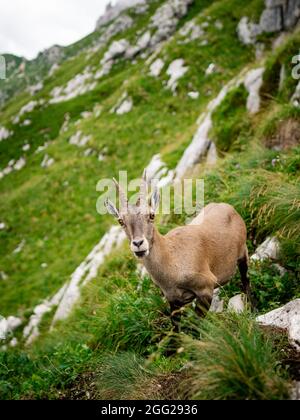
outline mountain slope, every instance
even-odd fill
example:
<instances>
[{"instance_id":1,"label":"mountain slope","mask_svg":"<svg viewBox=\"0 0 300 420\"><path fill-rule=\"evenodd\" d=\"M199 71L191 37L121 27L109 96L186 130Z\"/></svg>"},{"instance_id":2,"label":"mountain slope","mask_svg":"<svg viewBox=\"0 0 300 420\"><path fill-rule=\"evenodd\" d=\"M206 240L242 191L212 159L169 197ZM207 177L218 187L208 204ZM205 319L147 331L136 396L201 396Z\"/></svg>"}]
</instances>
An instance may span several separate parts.
<instances>
[{"instance_id":1,"label":"mountain slope","mask_svg":"<svg viewBox=\"0 0 300 420\"><path fill-rule=\"evenodd\" d=\"M154 0L122 12L84 40L65 49L59 60L59 66L51 70L42 57L35 62L32 80L43 82L35 93L14 85L15 76L10 76L8 83L16 95L1 108L0 125L3 129L0 144L1 241L0 258L1 315L18 317L22 322L12 335L8 334L3 344L7 345L17 338L18 349L1 352L2 365L17 367L16 376L9 378L4 374L0 389L5 397L60 397L59 388L67 393L74 379L100 365L99 380L113 369L114 363L123 363L110 356L110 352L124 351L134 372L153 351L160 371L142 379L153 385L147 395L138 395L136 380L131 384L124 395L98 386L93 395L97 398L134 396L138 398L165 397L156 392L165 375L168 379L183 366L189 355L173 360L166 359L158 343L166 338L170 329L165 303L147 278L142 284L136 271L136 261L130 256L126 245L122 245L101 265L90 265L87 257L111 226L111 217L97 215L96 205L100 192L95 190L98 180L116 176L120 170L127 170L129 179L137 178L159 152L166 174L179 173L180 168L192 176L205 178L206 201L227 201L236 206L247 222L250 251L269 235L277 235L282 244L281 264L289 270L282 278L271 263L251 267L259 311L264 312L299 296L299 137L296 133L290 145L291 132L299 132L299 108L291 102L298 82L291 77L291 57L296 54L300 36L297 29L278 39L278 33L258 33L256 42L245 45L236 34L238 26L244 16L257 23L265 7L263 1L253 0L242 6L237 0L211 1L183 0L178 2ZM90 283L79 290L84 294L69 319L56 325L52 334L48 332L60 299L53 299L62 287L70 285L83 261L91 277ZM161 232L184 222L185 216L173 215L159 219ZM53 366L61 373L55 378L52 368L45 370L43 356L53 355ZM31 349L22 350L25 342L42 334ZM236 281L223 292L227 298L236 293ZM204 133L202 123L211 120L210 132ZM278 390L280 380L274 388L274 396L282 397ZM19 374L23 379L19 386L16 380ZM93 381L87 380L88 393ZM42 320L37 330L33 323ZM272 49L275 38L279 47ZM263 70L253 78L256 69ZM209 149L210 164L206 164ZM292 124L289 131L284 125ZM215 144L218 157L213 153ZM142 358L137 364L134 357Z\"/></svg>"}]
</instances>

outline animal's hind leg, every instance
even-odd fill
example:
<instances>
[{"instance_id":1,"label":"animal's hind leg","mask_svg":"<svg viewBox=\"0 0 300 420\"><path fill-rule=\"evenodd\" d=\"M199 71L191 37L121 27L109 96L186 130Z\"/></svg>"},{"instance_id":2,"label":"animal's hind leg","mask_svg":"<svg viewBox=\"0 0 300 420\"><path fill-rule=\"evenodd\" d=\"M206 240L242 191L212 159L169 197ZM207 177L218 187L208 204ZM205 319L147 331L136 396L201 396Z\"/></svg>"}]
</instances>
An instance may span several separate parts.
<instances>
[{"instance_id":1,"label":"animal's hind leg","mask_svg":"<svg viewBox=\"0 0 300 420\"><path fill-rule=\"evenodd\" d=\"M248 263L249 261L248 256L248 252L246 251L245 255L240 259L238 261L238 267L240 272L242 285L242 290L246 295L252 307L253 305L254 307L251 293L251 289L250 280L248 276Z\"/></svg>"}]
</instances>

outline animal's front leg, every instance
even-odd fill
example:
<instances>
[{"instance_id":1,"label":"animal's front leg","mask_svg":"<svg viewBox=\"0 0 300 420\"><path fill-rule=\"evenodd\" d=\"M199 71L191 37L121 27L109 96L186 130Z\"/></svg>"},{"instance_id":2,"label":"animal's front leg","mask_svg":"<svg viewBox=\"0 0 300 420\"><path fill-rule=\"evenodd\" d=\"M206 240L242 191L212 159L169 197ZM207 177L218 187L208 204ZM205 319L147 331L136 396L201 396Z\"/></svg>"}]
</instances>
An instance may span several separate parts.
<instances>
[{"instance_id":1,"label":"animal's front leg","mask_svg":"<svg viewBox=\"0 0 300 420\"><path fill-rule=\"evenodd\" d=\"M180 331L180 330L181 310L180 310L183 305L184 304L178 301L171 301L173 302L168 302L170 303L171 313L171 321L173 325L174 329L174 332L179 333Z\"/></svg>"},{"instance_id":2,"label":"animal's front leg","mask_svg":"<svg viewBox=\"0 0 300 420\"><path fill-rule=\"evenodd\" d=\"M185 286L189 286L189 290L192 290L194 295L196 298L196 306L195 310L197 314L201 317L205 316L209 310L212 302L214 288L217 283L217 279L212 272L208 271L200 274L195 274L189 278L189 283Z\"/></svg>"},{"instance_id":3,"label":"animal's front leg","mask_svg":"<svg viewBox=\"0 0 300 420\"><path fill-rule=\"evenodd\" d=\"M203 317L201 318L205 317L210 308L212 300L213 294L207 293L202 293L204 294L197 295L196 304L195 310L198 316Z\"/></svg>"}]
</instances>

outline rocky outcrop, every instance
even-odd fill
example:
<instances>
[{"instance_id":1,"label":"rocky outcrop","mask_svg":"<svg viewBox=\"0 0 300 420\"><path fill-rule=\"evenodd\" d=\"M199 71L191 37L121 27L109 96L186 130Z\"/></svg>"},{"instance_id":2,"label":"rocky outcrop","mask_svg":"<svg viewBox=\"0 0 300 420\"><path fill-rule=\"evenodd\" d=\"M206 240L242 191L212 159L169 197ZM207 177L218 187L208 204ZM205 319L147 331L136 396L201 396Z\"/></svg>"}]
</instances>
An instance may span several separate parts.
<instances>
[{"instance_id":1,"label":"rocky outcrop","mask_svg":"<svg viewBox=\"0 0 300 420\"><path fill-rule=\"evenodd\" d=\"M247 109L250 114L254 114L258 112L260 108L260 89L263 83L263 75L265 70L262 66L262 68L258 68L251 70L246 74L244 82L245 87L248 92L247 104L246 105Z\"/></svg>"},{"instance_id":2,"label":"rocky outcrop","mask_svg":"<svg viewBox=\"0 0 300 420\"><path fill-rule=\"evenodd\" d=\"M13 118L13 122L14 124L18 124L20 122L20 118L27 113L29 113L33 111L38 105L42 104L42 102L33 100L24 105L20 110L17 115Z\"/></svg>"},{"instance_id":3,"label":"rocky outcrop","mask_svg":"<svg viewBox=\"0 0 300 420\"><path fill-rule=\"evenodd\" d=\"M156 31L152 37L151 41L151 45L155 46L162 41L168 39L174 32L180 19L184 17L187 13L190 5L195 1L193 0L169 0L162 5L162 6L158 8L156 12L152 17L150 26L156 29Z\"/></svg>"},{"instance_id":4,"label":"rocky outcrop","mask_svg":"<svg viewBox=\"0 0 300 420\"><path fill-rule=\"evenodd\" d=\"M49 64L47 65L52 65L61 61L64 56L64 54L63 47L57 46L59 45L55 45L45 50L39 54L38 59L43 59Z\"/></svg>"},{"instance_id":5,"label":"rocky outcrop","mask_svg":"<svg viewBox=\"0 0 300 420\"><path fill-rule=\"evenodd\" d=\"M222 88L218 95L211 101L209 103L206 110L200 116L198 120L198 128L190 144L186 149L175 170L176 180L180 180L189 169L206 158L212 144L209 134L212 127L212 115L215 110L221 103L226 96L233 88L238 86L242 83L244 79L242 75L238 75ZM215 152L214 147L212 152Z\"/></svg>"},{"instance_id":6,"label":"rocky outcrop","mask_svg":"<svg viewBox=\"0 0 300 420\"><path fill-rule=\"evenodd\" d=\"M266 7L261 16L260 21L260 25L262 32L276 32L293 28L296 24L299 19L300 15L300 0L265 0Z\"/></svg>"},{"instance_id":7,"label":"rocky outcrop","mask_svg":"<svg viewBox=\"0 0 300 420\"><path fill-rule=\"evenodd\" d=\"M54 88L51 92L51 98L49 101L50 104L54 104L70 100L78 96L86 93L94 89L97 83L94 80L94 75L90 72L90 68L88 66L83 73L78 74L65 85L67 86L59 86Z\"/></svg>"},{"instance_id":8,"label":"rocky outcrop","mask_svg":"<svg viewBox=\"0 0 300 420\"><path fill-rule=\"evenodd\" d=\"M101 67L97 72L94 79L99 79L109 73L116 61L117 61L121 58L132 59L146 50L150 52L158 48L158 45L163 41L168 39L175 31L179 20L187 14L189 6L193 3L194 0L169 0L156 10L156 11L152 17L149 26L146 31L137 38L135 43L131 44L125 39L115 40L109 47L105 53L100 63ZM107 35L107 29L102 36L100 44L107 43L110 38ZM124 19L126 15L122 15L117 19ZM115 21L110 24L115 28ZM156 29L152 36L153 28ZM127 25L131 26L130 21ZM131 21L133 20L128 17Z\"/></svg>"},{"instance_id":9,"label":"rocky outcrop","mask_svg":"<svg viewBox=\"0 0 300 420\"><path fill-rule=\"evenodd\" d=\"M105 13L97 20L96 26L96 30L100 30L101 28L117 18L119 15L127 9L137 6L137 11L139 15L140 11L139 7L141 6L145 7L142 9L144 13L146 11L145 6L147 6L147 1L145 0L121 0L123 1L118 1L113 7L111 3L107 5Z\"/></svg>"},{"instance_id":10,"label":"rocky outcrop","mask_svg":"<svg viewBox=\"0 0 300 420\"><path fill-rule=\"evenodd\" d=\"M248 17L243 17L238 24L237 31L239 38L243 43L247 45L255 43L258 35L265 33L279 32L293 28L299 20L300 16L300 0L265 0L265 8L261 16L258 24L249 21Z\"/></svg>"},{"instance_id":11,"label":"rocky outcrop","mask_svg":"<svg viewBox=\"0 0 300 420\"><path fill-rule=\"evenodd\" d=\"M264 315L257 317L257 321L260 325L274 328L278 328L286 331L290 342L293 347L300 351L300 299L295 299L287 304Z\"/></svg>"},{"instance_id":12,"label":"rocky outcrop","mask_svg":"<svg viewBox=\"0 0 300 420\"><path fill-rule=\"evenodd\" d=\"M162 188L172 182L174 176L174 172L173 171L168 169L167 165L162 161L160 153L153 156L153 157L148 165L146 169L148 183L150 183L154 179L158 188Z\"/></svg>"}]
</instances>

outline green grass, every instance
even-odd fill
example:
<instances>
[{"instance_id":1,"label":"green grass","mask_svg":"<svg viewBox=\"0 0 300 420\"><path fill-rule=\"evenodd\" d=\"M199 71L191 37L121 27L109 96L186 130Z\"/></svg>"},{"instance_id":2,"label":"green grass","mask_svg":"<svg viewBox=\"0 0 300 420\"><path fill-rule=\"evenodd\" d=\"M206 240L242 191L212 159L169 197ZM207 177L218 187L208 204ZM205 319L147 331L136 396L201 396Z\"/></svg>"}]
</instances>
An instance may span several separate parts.
<instances>
[{"instance_id":1,"label":"green grass","mask_svg":"<svg viewBox=\"0 0 300 420\"><path fill-rule=\"evenodd\" d=\"M160 399L163 390L160 387L153 368L151 367L145 367L145 359L133 353L127 352L118 352L116 355L110 354L105 356L101 362L100 372L97 374L96 381L98 393L98 398L104 400L148 399Z\"/></svg>"},{"instance_id":2,"label":"green grass","mask_svg":"<svg viewBox=\"0 0 300 420\"><path fill-rule=\"evenodd\" d=\"M227 152L230 150L240 150L243 144L248 140L251 135L251 126L246 109L246 102L248 94L243 85L234 89L230 92L228 94L213 114L212 118L213 122L213 127L210 134L218 149L222 152Z\"/></svg>"}]
</instances>

